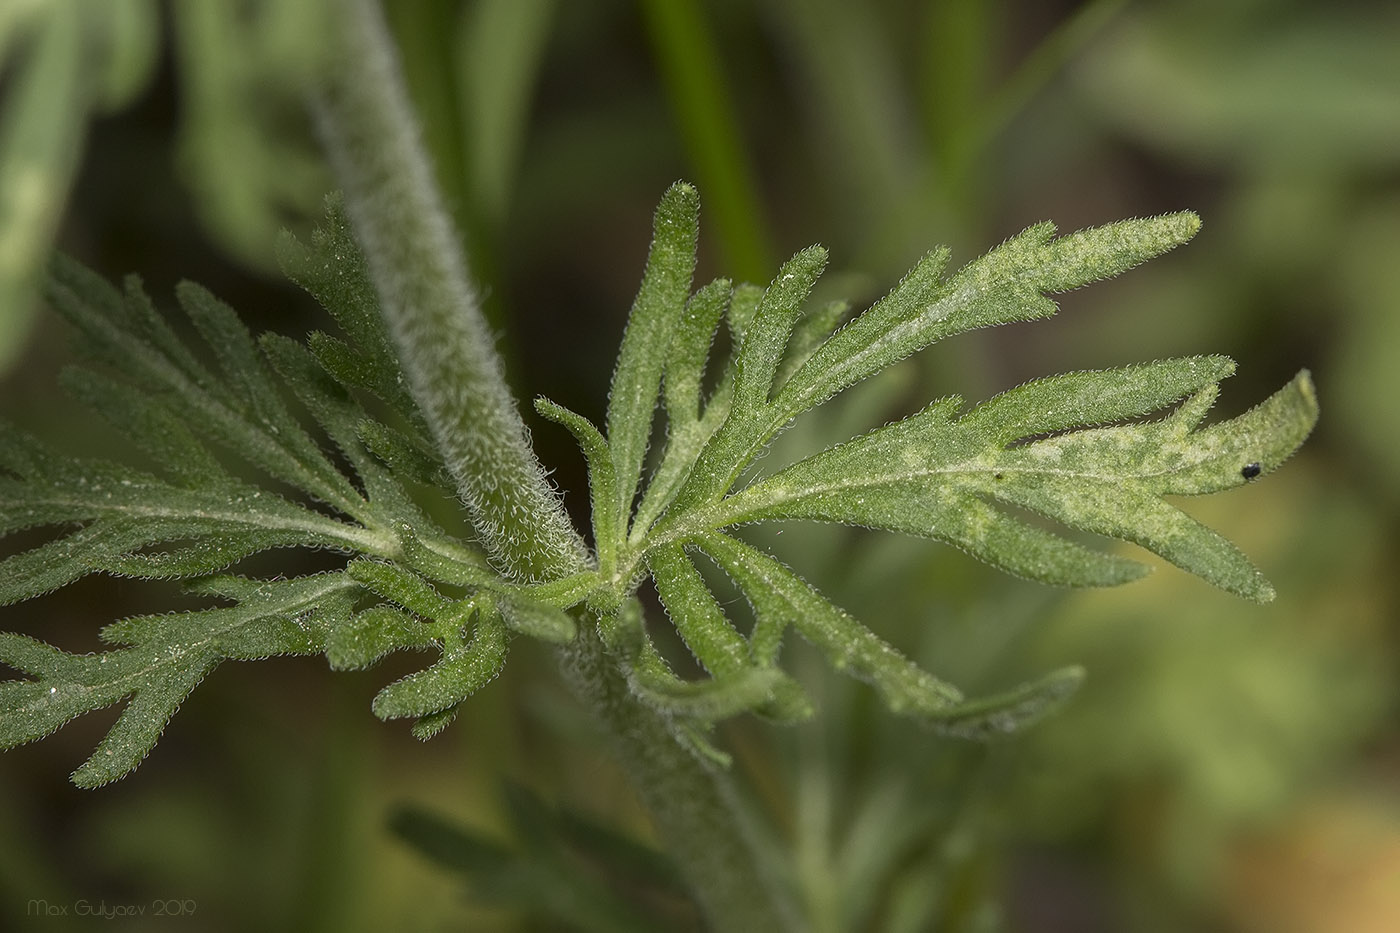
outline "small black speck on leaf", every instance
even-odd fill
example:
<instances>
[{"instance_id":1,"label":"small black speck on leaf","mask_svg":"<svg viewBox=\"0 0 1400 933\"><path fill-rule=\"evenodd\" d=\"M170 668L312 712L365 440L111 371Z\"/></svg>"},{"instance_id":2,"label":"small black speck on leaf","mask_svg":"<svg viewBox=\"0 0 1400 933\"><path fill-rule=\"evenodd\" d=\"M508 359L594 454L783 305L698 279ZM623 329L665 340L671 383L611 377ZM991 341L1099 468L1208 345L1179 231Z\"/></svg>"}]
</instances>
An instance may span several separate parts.
<instances>
[{"instance_id":1,"label":"small black speck on leaf","mask_svg":"<svg viewBox=\"0 0 1400 933\"><path fill-rule=\"evenodd\" d=\"M1256 462L1252 462L1243 466L1240 472L1243 478L1247 480L1253 479L1260 475L1262 469L1260 464Z\"/></svg>"}]
</instances>

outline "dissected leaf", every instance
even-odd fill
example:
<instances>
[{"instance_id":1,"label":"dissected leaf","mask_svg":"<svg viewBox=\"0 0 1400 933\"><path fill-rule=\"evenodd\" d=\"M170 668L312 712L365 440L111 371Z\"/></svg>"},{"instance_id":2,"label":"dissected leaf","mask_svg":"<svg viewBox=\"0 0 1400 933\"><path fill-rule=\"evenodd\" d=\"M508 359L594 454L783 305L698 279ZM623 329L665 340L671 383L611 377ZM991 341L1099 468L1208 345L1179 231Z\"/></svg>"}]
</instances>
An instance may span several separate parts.
<instances>
[{"instance_id":1,"label":"dissected leaf","mask_svg":"<svg viewBox=\"0 0 1400 933\"><path fill-rule=\"evenodd\" d=\"M435 714L452 707L494 680L504 666L507 652L507 632L499 613L489 602L479 606L469 601L456 605L450 618L457 631L444 648L441 660L427 669L408 676L384 688L376 695L372 707L376 716L386 719ZM474 636L468 640L462 633L475 614Z\"/></svg>"},{"instance_id":2,"label":"dissected leaf","mask_svg":"<svg viewBox=\"0 0 1400 933\"><path fill-rule=\"evenodd\" d=\"M867 377L935 341L976 328L1045 317L1055 312L1055 305L1045 295L1065 291L1118 274L1189 240L1200 227L1196 215L1185 212L1140 220L1129 220L1081 231L1055 239L1055 226L1047 222L1035 225L969 264L945 281L939 278L949 256L945 249L929 253L891 293L828 340L784 387L777 405L784 414L794 414Z\"/></svg>"},{"instance_id":3,"label":"dissected leaf","mask_svg":"<svg viewBox=\"0 0 1400 933\"><path fill-rule=\"evenodd\" d=\"M439 619L452 610L453 604L418 575L395 564L383 561L357 560L347 566L346 571L351 577L378 595L422 617L429 619Z\"/></svg>"},{"instance_id":4,"label":"dissected leaf","mask_svg":"<svg viewBox=\"0 0 1400 933\"><path fill-rule=\"evenodd\" d=\"M946 250L930 252L890 294L827 339L785 383L774 399L761 405L756 396L733 408L676 497L676 505L692 508L725 493L774 436L799 413L940 339L977 328L1053 315L1056 305L1045 296L1117 274L1190 239L1200 226L1195 214L1181 213L1087 229L1056 239L1053 224L1036 224L945 280L940 277L949 257ZM780 276L769 291L791 284ZM787 343L778 347L779 360Z\"/></svg>"},{"instance_id":5,"label":"dissected leaf","mask_svg":"<svg viewBox=\"0 0 1400 933\"><path fill-rule=\"evenodd\" d=\"M181 700L221 660L326 652L333 667L363 667L392 650L443 645L444 660L399 694L453 671L458 692L475 674L461 663L463 634L447 620L452 605L415 572L389 562L398 558L455 585L501 584L478 551L439 530L411 499L400 481L361 441L369 418L345 385L377 391L395 404L396 363L383 354L374 305L353 307L340 317L366 351L323 338L320 356L281 336L254 339L229 307L189 282L177 289L180 300L217 364L216 374L166 324L134 279L122 294L77 264L59 258L54 264L49 296L81 331L92 360L107 370L71 370L65 383L154 458L169 480L115 462L62 456L8 425L0 424L0 534L43 527L56 528L56 537L0 560L0 604L38 595L90 572L169 578L204 576L265 549L287 547L328 548L378 559L352 562L353 575L341 573L267 583L227 577L200 581L198 591L235 600L235 607L127 620L108 627L103 636L128 646L97 655L73 656L22 636L3 635L3 661L39 679L0 684L1 735L9 745L41 736L82 712L131 699L97 755L74 776L86 787L119 777L140 762ZM333 506L334 515L237 478L205 445L206 438L302 495ZM288 390L316 420L354 472L345 472L287 407ZM359 301L364 288L338 281L323 264L321 291L333 301ZM418 620L384 605L354 613L354 598L367 588L419 614ZM420 427L409 412L401 428L376 432L422 450ZM560 637L559 620L540 610L526 615L541 635ZM499 620L483 624L477 655L491 643ZM438 715L420 724L420 732L445 726L451 716Z\"/></svg>"},{"instance_id":6,"label":"dissected leaf","mask_svg":"<svg viewBox=\"0 0 1400 933\"><path fill-rule=\"evenodd\" d=\"M482 553L459 541L445 537L425 537L410 523L400 521L395 526L401 549L401 560L416 572L431 580L467 586L478 586L490 584L497 579Z\"/></svg>"},{"instance_id":7,"label":"dissected leaf","mask_svg":"<svg viewBox=\"0 0 1400 933\"><path fill-rule=\"evenodd\" d=\"M61 457L14 429L0 423L0 467L15 475L0 475L0 533L38 526L86 524L63 536L0 561L0 604L26 599L68 583L90 572L103 571L153 577L177 577L205 574L268 547L298 546L355 549L375 547L373 536L357 526L347 525L229 477L194 488L172 485L150 475L115 463ZM151 552L151 546L184 542L189 544L173 551Z\"/></svg>"},{"instance_id":8,"label":"dissected leaf","mask_svg":"<svg viewBox=\"0 0 1400 933\"><path fill-rule=\"evenodd\" d=\"M958 690L923 672L780 563L719 531L752 521L805 518L881 528L941 539L1012 573L1057 585L1098 586L1125 583L1147 573L1148 566L1054 532L1026 514L1032 511L1075 530L1133 541L1232 593L1263 601L1273 592L1235 548L1162 497L1216 491L1253 479L1285 458L1303 441L1316 418L1316 402L1306 373L1248 415L1197 430L1234 362L1222 357L1194 357L1101 371L1064 374L1027 383L965 412L960 398L938 400L914 416L869 432L737 489L741 476L794 417L939 339L981 327L1046 317L1057 309L1048 296L1120 273L1193 237L1200 223L1193 213L1181 213L1086 229L1058 238L1051 223L1037 224L949 276L947 250L933 250L882 300L838 329L847 307L840 302L803 315L803 304L826 261L816 246L789 260L766 290L716 281L693 294L673 332L665 364L668 441L627 534L626 558L643 561L680 636L713 680L704 688L706 704L746 708L726 691L726 681L776 664L786 628L795 627L836 664L871 682L893 709L917 716L954 735L987 736L1032 722L1071 692L1081 673L1069 668L997 696L966 702ZM697 689L674 678L641 627L618 622L600 629L638 691L661 709L663 695ZM697 546L719 562L749 598L758 620L747 639L736 630L684 552ZM707 404L700 397L713 326L726 305L734 350ZM604 441L576 428L594 460ZM1177 403L1178 410L1156 422L1130 423ZM631 340L623 359L639 354Z\"/></svg>"},{"instance_id":9,"label":"dissected leaf","mask_svg":"<svg viewBox=\"0 0 1400 933\"><path fill-rule=\"evenodd\" d=\"M97 412L115 428L146 452L160 467L183 485L194 487L218 482L225 472L220 463L181 418L174 407L119 381L86 369L71 366L62 373L61 380L65 388L77 399Z\"/></svg>"},{"instance_id":10,"label":"dissected leaf","mask_svg":"<svg viewBox=\"0 0 1400 933\"><path fill-rule=\"evenodd\" d=\"M314 297L337 322L361 352L367 353L379 368L397 370L397 365L379 310L378 300L363 253L353 238L341 194L327 196L323 219L312 234L309 245L298 241L292 234L284 232L277 243L278 258L285 275Z\"/></svg>"},{"instance_id":11,"label":"dissected leaf","mask_svg":"<svg viewBox=\"0 0 1400 933\"><path fill-rule=\"evenodd\" d=\"M127 647L95 654L73 655L21 635L0 634L0 661L35 679L0 682L0 749L44 737L80 714L131 698L126 708L91 757L72 775L76 785L92 788L119 778L134 769L152 748L174 712L194 687L224 659L250 660L285 654L312 654L323 650L326 633L349 612L349 595L357 585L343 574L334 573L277 582L258 583L236 606L176 614L137 617L112 624L103 631L104 640Z\"/></svg>"},{"instance_id":12,"label":"dissected leaf","mask_svg":"<svg viewBox=\"0 0 1400 933\"><path fill-rule=\"evenodd\" d=\"M186 286L180 292L184 306L206 337L214 341L229 383L206 371L154 311L138 284L130 281L124 297L98 276L59 256L53 263L47 292L51 302L80 330L98 358L136 384L177 406L188 426L270 475L356 518L363 517L363 503L352 482L340 472L282 406L268 372L242 326L222 304L202 290Z\"/></svg>"},{"instance_id":13,"label":"dissected leaf","mask_svg":"<svg viewBox=\"0 0 1400 933\"><path fill-rule=\"evenodd\" d=\"M809 518L882 528L946 540L1008 571L1049 583L1078 586L1122 583L1142 573L1134 562L1095 551L1030 524L996 504L1032 510L1077 529L1129 540L1238 595L1264 602L1273 596L1268 584L1232 545L1161 499L1162 495L1216 491L1245 483L1244 466L1276 465L1301 443L1316 420L1316 400L1306 372L1249 414L1195 433L1178 419L1086 429L1011 446L1010 441L1065 426L1070 420L1109 421L1141 413L1143 408L1209 387L1230 365L1220 358L1190 358L1032 382L958 419L959 400L942 400L916 415L810 457L731 496L704 517L711 529L758 519Z\"/></svg>"},{"instance_id":14,"label":"dissected leaf","mask_svg":"<svg viewBox=\"0 0 1400 933\"><path fill-rule=\"evenodd\" d=\"M733 627L679 545L652 549L648 557L648 567L667 613L691 652L712 675L720 677L735 674L750 666L751 661L748 643Z\"/></svg>"},{"instance_id":15,"label":"dissected leaf","mask_svg":"<svg viewBox=\"0 0 1400 933\"><path fill-rule=\"evenodd\" d=\"M733 407L740 411L758 410L767 405L776 374L809 293L825 267L828 255L824 248L813 246L798 253L783 266L763 296L746 328L735 358L736 371Z\"/></svg>"},{"instance_id":16,"label":"dissected leaf","mask_svg":"<svg viewBox=\"0 0 1400 933\"><path fill-rule=\"evenodd\" d=\"M440 733L454 722L463 704L459 702L441 710L418 717L410 728L411 735L422 741L427 741Z\"/></svg>"},{"instance_id":17,"label":"dissected leaf","mask_svg":"<svg viewBox=\"0 0 1400 933\"><path fill-rule=\"evenodd\" d=\"M1068 668L1003 694L966 701L959 690L928 674L829 601L787 567L762 552L727 535L712 534L702 539L701 546L740 584L757 612L764 645L775 656L784 629L791 625L823 653L834 666L872 684L892 711L919 718L945 733L973 739L1011 733L1040 719L1077 688L1083 677L1082 669Z\"/></svg>"},{"instance_id":18,"label":"dissected leaf","mask_svg":"<svg viewBox=\"0 0 1400 933\"><path fill-rule=\"evenodd\" d=\"M751 667L731 676L700 681L684 681L671 672L649 644L641 663L635 663L628 668L628 685L643 702L674 717L702 722L714 722L756 709L768 703L784 674L776 668Z\"/></svg>"},{"instance_id":19,"label":"dissected leaf","mask_svg":"<svg viewBox=\"0 0 1400 933\"><path fill-rule=\"evenodd\" d=\"M439 490L452 489L451 475L427 443L372 419L365 419L358 424L356 431L360 443L371 453L385 464L393 474Z\"/></svg>"},{"instance_id":20,"label":"dissected leaf","mask_svg":"<svg viewBox=\"0 0 1400 933\"><path fill-rule=\"evenodd\" d=\"M845 300L836 300L803 315L794 326L786 354L774 380L775 387L781 389L795 371L800 369L833 333L850 310L851 304Z\"/></svg>"},{"instance_id":21,"label":"dissected leaf","mask_svg":"<svg viewBox=\"0 0 1400 933\"><path fill-rule=\"evenodd\" d=\"M1034 380L969 409L953 397L752 481L740 482L774 438L800 414L933 342L971 329L1052 315L1051 295L1121 272L1192 237L1200 222L1188 213L1111 224L1056 238L1053 224L1038 224L949 275L947 250L930 251L888 295L844 325L845 303L804 309L827 258L819 246L797 253L765 289L719 279L693 293L699 199L691 186L676 184L657 209L652 246L613 377L605 435L585 418L542 398L536 409L573 432L588 460L597 566L570 552L568 568L530 564L527 583L503 579L475 546L444 533L414 500L406 481L463 492L482 538L502 553L537 535L555 550L573 548L576 537L522 521L509 542L495 525L522 514L521 484L543 479L519 462L493 486L462 484L466 430L446 391L431 395L436 435L406 389L363 257L335 200L309 247L285 238L283 264L340 321L343 337L314 333L305 345L277 335L253 336L226 304L189 282L176 291L204 346L187 346L132 278L122 293L71 261L55 260L48 295L81 332L95 368L70 371L66 384L153 458L165 478L108 461L61 457L27 435L0 424L0 534L55 527L55 538L0 560L0 604L34 596L94 571L150 577L199 578L194 591L234 601L234 606L119 621L102 632L116 649L79 657L19 635L0 635L0 660L30 678L0 683L0 747L37 739L84 712L128 700L115 726L73 780L90 787L127 774L151 748L180 701L222 660L324 652L333 669L365 668L393 650L437 649L437 662L381 689L372 706L379 718L413 717L416 737L435 736L504 666L512 632L563 645L576 638L575 607L584 602L633 696L661 714L678 740L715 765L729 760L707 737L716 721L748 711L784 722L811 715L811 702L779 665L786 632L794 628L834 665L871 684L890 708L958 737L989 738L1033 723L1074 691L1084 672L1069 667L1000 694L971 700L909 660L776 559L726 533L737 524L815 518L942 539L1010 572L1063 586L1112 585L1139 577L1147 566L1044 528L1043 518L1073 530L1135 542L1226 590L1263 602L1273 590L1233 546L1165 499L1220 491L1264 476L1297 449L1317 418L1316 396L1306 372L1247 414L1201 428L1232 361L1207 355ZM272 582L206 575L268 548L330 548L352 555L343 571ZM678 677L648 636L634 594L647 573L686 646L710 676L691 682ZM692 561L694 549L712 557L751 602L756 622L747 635L734 626ZM669 418L666 441L632 518L659 396ZM732 355L707 379L715 330L727 318ZM466 331L442 346L416 344L445 375ZM235 458L291 489L265 490L229 470Z\"/></svg>"},{"instance_id":22,"label":"dissected leaf","mask_svg":"<svg viewBox=\"0 0 1400 933\"><path fill-rule=\"evenodd\" d=\"M427 647L433 644L433 631L412 616L389 606L381 605L354 614L328 633L325 650L330 667L335 670L348 670L366 668L391 652L405 647Z\"/></svg>"}]
</instances>

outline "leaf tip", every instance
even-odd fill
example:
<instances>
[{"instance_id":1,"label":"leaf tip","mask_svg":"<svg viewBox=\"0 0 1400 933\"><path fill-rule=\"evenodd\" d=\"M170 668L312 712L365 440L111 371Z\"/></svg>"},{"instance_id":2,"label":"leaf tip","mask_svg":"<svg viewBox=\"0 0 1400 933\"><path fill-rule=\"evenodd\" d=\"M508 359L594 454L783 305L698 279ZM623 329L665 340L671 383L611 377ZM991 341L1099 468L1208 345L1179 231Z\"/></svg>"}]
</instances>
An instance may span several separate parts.
<instances>
[{"instance_id":1,"label":"leaf tip","mask_svg":"<svg viewBox=\"0 0 1400 933\"><path fill-rule=\"evenodd\" d=\"M693 184L679 179L671 185L664 194L656 212L656 221L658 225L664 220L677 220L684 219L692 223L699 210L699 191Z\"/></svg>"},{"instance_id":2,"label":"leaf tip","mask_svg":"<svg viewBox=\"0 0 1400 933\"><path fill-rule=\"evenodd\" d=\"M1080 688L1087 677L1087 670L1081 665L1070 665L1053 672L1047 676L1044 682L1047 686L1047 692L1053 692L1062 698L1070 696Z\"/></svg>"},{"instance_id":3,"label":"leaf tip","mask_svg":"<svg viewBox=\"0 0 1400 933\"><path fill-rule=\"evenodd\" d=\"M116 768L111 761L100 761L98 755L113 756L112 750L99 748L90 758L70 774L70 781L77 787L84 790L94 790L121 779L134 770L139 762L133 763L127 762L125 767Z\"/></svg>"},{"instance_id":4,"label":"leaf tip","mask_svg":"<svg viewBox=\"0 0 1400 933\"><path fill-rule=\"evenodd\" d=\"M1121 575L1121 581L1112 581L1107 585L1116 585L1120 582L1125 583L1135 582L1153 573L1155 569L1153 565L1128 558L1120 558L1121 562L1117 566L1117 570Z\"/></svg>"},{"instance_id":5,"label":"leaf tip","mask_svg":"<svg viewBox=\"0 0 1400 933\"><path fill-rule=\"evenodd\" d=\"M405 716L410 714L403 711L397 693L391 689L394 685L392 684L381 689L372 700L371 711L378 718L384 721Z\"/></svg>"},{"instance_id":6,"label":"leaf tip","mask_svg":"<svg viewBox=\"0 0 1400 933\"><path fill-rule=\"evenodd\" d=\"M1184 243L1192 239L1201 230L1202 222L1200 216L1193 211L1187 210L1165 215L1161 218L1165 227L1174 234L1178 243Z\"/></svg>"},{"instance_id":7,"label":"leaf tip","mask_svg":"<svg viewBox=\"0 0 1400 933\"><path fill-rule=\"evenodd\" d=\"M1202 364L1209 370L1212 382L1217 382L1234 375L1237 370L1237 363L1232 357L1222 354L1212 354L1201 357Z\"/></svg>"},{"instance_id":8,"label":"leaf tip","mask_svg":"<svg viewBox=\"0 0 1400 933\"><path fill-rule=\"evenodd\" d=\"M1311 416L1312 420L1316 421L1319 411L1319 404L1315 385L1310 370L1304 368L1299 371L1292 381L1296 392L1304 404L1306 410Z\"/></svg>"},{"instance_id":9,"label":"leaf tip","mask_svg":"<svg viewBox=\"0 0 1400 933\"><path fill-rule=\"evenodd\" d=\"M1277 592L1271 583L1259 574L1249 587L1240 594L1251 601L1261 605L1266 605L1276 600Z\"/></svg>"},{"instance_id":10,"label":"leaf tip","mask_svg":"<svg viewBox=\"0 0 1400 933\"><path fill-rule=\"evenodd\" d=\"M460 708L461 704L456 704L446 709L421 716L416 720L410 730L413 737L426 743L447 728L455 719Z\"/></svg>"},{"instance_id":11,"label":"leaf tip","mask_svg":"<svg viewBox=\"0 0 1400 933\"><path fill-rule=\"evenodd\" d=\"M666 196L689 201L694 201L698 202L698 189L691 183L684 180L676 180L668 189Z\"/></svg>"}]
</instances>

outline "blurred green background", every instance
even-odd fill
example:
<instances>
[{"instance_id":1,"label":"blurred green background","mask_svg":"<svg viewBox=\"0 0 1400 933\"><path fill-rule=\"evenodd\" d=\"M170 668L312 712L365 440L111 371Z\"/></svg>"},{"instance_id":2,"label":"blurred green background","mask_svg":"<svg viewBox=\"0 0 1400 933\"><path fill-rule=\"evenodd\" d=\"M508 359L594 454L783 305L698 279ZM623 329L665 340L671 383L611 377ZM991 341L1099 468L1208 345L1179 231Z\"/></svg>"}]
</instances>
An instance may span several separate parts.
<instances>
[{"instance_id":1,"label":"blurred green background","mask_svg":"<svg viewBox=\"0 0 1400 933\"><path fill-rule=\"evenodd\" d=\"M765 282L781 258L817 239L833 252L825 290L869 302L936 242L964 261L1041 218L1073 228L1189 207L1206 221L1192 245L1115 281L1063 297L1057 319L964 337L923 354L785 435L775 458L867 428L950 392L978 399L1041 373L1217 351L1240 361L1220 408L1236 414L1307 365L1320 387L1323 422L1300 456L1268 481L1187 508L1240 544L1278 585L1274 605L1248 606L1170 568L1119 591L1062 592L1003 577L936 543L805 525L766 542L874 629L971 693L1062 663L1084 663L1090 680L1063 714L1016 741L985 748L939 739L886 715L868 693L790 648L822 709L816 722L794 730L741 721L724 730L744 790L792 858L812 930L1211 931L1290 933L1400 930L1400 734L1396 727L1397 539L1400 475L1400 7L1387 2L842 0L392 0L388 13L437 171L521 398L544 393L597 420L659 195L677 177L697 183L703 199L701 272ZM85 717L48 740L0 756L0 925L43 927L29 904L192 902L197 930L558 929L607 929L616 917L589 886L545 904L580 856L540 826L602 822L645 841L646 820L558 682L548 652L529 647L442 737L425 746L369 715L369 699L397 670L332 675L315 659L225 666L194 694L138 774L96 793L64 783L116 713ZM44 257L57 245L111 277L138 271L159 301L181 277L203 281L260 327L299 335L324 324L309 300L281 281L270 256L277 229L306 230L330 184L298 96L317 39L304 3L269 0L6 0L0 13L0 411L79 453L121 445L56 388L68 351L61 322L33 300ZM0 626L84 651L112 618L185 603L160 584L94 578L0 614ZM406 805L442 815L473 834L482 857L445 868L404 843ZM686 929L694 916L665 883L640 871L609 895L646 928ZM562 430L532 422L536 445L572 509L587 501L581 460ZM318 559L280 553L256 569L289 572Z\"/></svg>"}]
</instances>

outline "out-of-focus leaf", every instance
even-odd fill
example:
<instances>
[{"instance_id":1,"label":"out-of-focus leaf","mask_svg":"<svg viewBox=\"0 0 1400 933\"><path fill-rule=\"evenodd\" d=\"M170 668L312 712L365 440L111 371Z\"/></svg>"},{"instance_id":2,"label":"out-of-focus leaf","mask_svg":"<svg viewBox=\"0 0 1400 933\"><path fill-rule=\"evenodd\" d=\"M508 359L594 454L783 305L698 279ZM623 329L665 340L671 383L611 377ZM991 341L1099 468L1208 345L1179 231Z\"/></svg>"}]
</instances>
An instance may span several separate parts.
<instances>
[{"instance_id":1,"label":"out-of-focus leaf","mask_svg":"<svg viewBox=\"0 0 1400 933\"><path fill-rule=\"evenodd\" d=\"M321 34L318 17L331 6L318 2L283 2L255 0L250 3L179 3L172 6L175 46L180 66L182 123L180 146L181 167L194 193L193 202L210 232L235 258L259 268L274 268L273 243L290 218L315 218L317 205L330 185L322 160L314 148L304 114L306 79L321 64L316 45L304 43L304 36Z\"/></svg>"},{"instance_id":2,"label":"out-of-focus leaf","mask_svg":"<svg viewBox=\"0 0 1400 933\"><path fill-rule=\"evenodd\" d=\"M1400 59L1395 54L1400 32L1396 18L1327 16L1305 5L1282 9L1272 4L1243 5L1230 16L1216 3L1192 2L1143 8L1080 70L1080 84L1113 119L1158 147L1200 161L1258 168L1332 172L1391 167L1400 144ZM1201 31L1203 18L1217 24L1213 30Z\"/></svg>"},{"instance_id":3,"label":"out-of-focus leaf","mask_svg":"<svg viewBox=\"0 0 1400 933\"><path fill-rule=\"evenodd\" d=\"M0 212L0 372L16 357L27 335L35 304L37 279L52 242L68 188L77 165L90 106L83 18L79 5L65 0L50 5L45 16L32 16L26 32L33 32L33 42L20 49L15 62L0 62L12 72L0 98Z\"/></svg>"},{"instance_id":4,"label":"out-of-focus leaf","mask_svg":"<svg viewBox=\"0 0 1400 933\"><path fill-rule=\"evenodd\" d=\"M483 0L472 5L455 38L465 130L464 141L469 150L470 190L478 208L489 221L498 222L502 219L514 185L534 85L554 15L555 0Z\"/></svg>"}]
</instances>

